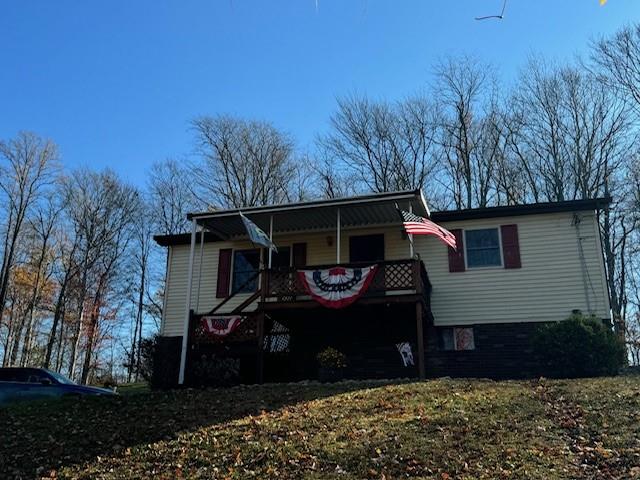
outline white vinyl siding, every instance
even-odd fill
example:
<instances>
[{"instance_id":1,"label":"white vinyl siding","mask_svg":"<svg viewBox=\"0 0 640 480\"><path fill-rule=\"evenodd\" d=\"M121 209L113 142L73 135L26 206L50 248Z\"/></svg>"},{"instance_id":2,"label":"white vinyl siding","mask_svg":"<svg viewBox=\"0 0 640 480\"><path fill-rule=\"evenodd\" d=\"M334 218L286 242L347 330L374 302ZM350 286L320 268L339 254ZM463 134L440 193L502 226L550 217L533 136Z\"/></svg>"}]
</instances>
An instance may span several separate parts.
<instances>
[{"instance_id":1,"label":"white vinyl siding","mask_svg":"<svg viewBox=\"0 0 640 480\"><path fill-rule=\"evenodd\" d=\"M434 237L414 236L415 251L424 262L432 285L432 310L437 326L469 325L483 323L554 321L566 318L573 308L588 312L583 280L586 281L591 310L600 318L609 318L609 307L596 220L594 212L580 212L579 235L583 245L585 264L585 276L579 256L576 230L572 223L573 213L542 214L442 223L446 229L465 229L498 228L502 225L517 224L522 268L517 269L491 268L479 268L453 273L449 272L447 247ZM185 308L189 245L171 246L162 334L168 336L182 335ZM204 247L202 276L200 273L200 244L196 244L192 300L192 308L199 313L206 313L222 300L215 297L217 276L218 251L222 248L247 249L253 246L247 241L206 243ZM274 236L275 245L290 246L294 243L303 242L307 244L307 265L336 264L336 235L334 230L316 233ZM400 225L381 228L343 229L341 237L341 261L346 264L349 259L349 236L383 233L385 237L385 260L409 259L409 243ZM223 307L219 313L227 313L244 301L251 294L238 294ZM332 238L332 245L328 246L328 237ZM199 289L201 299L196 298Z\"/></svg>"},{"instance_id":2,"label":"white vinyl siding","mask_svg":"<svg viewBox=\"0 0 640 480\"><path fill-rule=\"evenodd\" d=\"M583 246L585 262L585 275L578 250L578 235L572 223L573 213L542 214L442 223L446 229L470 229L499 227L506 224L517 224L522 268L513 269L495 268L469 269L463 272L449 272L447 248L435 238L413 237L416 248L424 262L432 284L432 309L436 326L467 325L482 323L537 322L562 320L569 316L572 309L579 309L586 313L590 311L602 319L610 316L595 216L594 212L580 212L579 236ZM588 289L585 295L585 281Z\"/></svg>"}]
</instances>

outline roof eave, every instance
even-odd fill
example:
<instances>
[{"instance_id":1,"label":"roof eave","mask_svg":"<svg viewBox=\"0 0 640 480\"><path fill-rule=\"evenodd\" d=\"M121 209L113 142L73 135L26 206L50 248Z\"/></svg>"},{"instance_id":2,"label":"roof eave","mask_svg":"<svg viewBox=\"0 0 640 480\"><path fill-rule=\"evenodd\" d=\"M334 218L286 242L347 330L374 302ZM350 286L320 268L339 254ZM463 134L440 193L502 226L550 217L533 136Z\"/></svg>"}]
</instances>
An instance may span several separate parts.
<instances>
[{"instance_id":1,"label":"roof eave","mask_svg":"<svg viewBox=\"0 0 640 480\"><path fill-rule=\"evenodd\" d=\"M321 200L286 204L252 207L246 207L209 212L191 213L187 214L187 219L191 220L195 218L196 220L212 218L218 218L237 215L241 212L248 214L257 213L281 213L293 210L298 210L321 207L337 207L355 205L370 202L396 200L404 200L411 198L419 197L427 212L429 211L421 189L395 192L387 192L336 199Z\"/></svg>"},{"instance_id":2,"label":"roof eave","mask_svg":"<svg viewBox=\"0 0 640 480\"><path fill-rule=\"evenodd\" d=\"M473 209L445 211L433 213L431 218L436 222L456 221L478 219L504 217L527 215L557 213L576 211L581 211L598 210L612 202L612 198L609 196L592 199L576 200L557 202L549 202L519 205L503 206Z\"/></svg>"}]
</instances>

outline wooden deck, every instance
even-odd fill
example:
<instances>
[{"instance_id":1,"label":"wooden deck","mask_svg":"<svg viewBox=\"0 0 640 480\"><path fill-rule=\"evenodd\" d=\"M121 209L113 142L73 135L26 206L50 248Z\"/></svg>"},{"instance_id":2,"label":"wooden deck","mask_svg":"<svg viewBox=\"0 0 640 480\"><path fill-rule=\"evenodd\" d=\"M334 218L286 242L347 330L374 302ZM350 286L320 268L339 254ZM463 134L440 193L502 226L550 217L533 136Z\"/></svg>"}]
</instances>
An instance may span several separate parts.
<instances>
[{"instance_id":1,"label":"wooden deck","mask_svg":"<svg viewBox=\"0 0 640 480\"><path fill-rule=\"evenodd\" d=\"M385 302L414 302L421 299L429 293L430 287L424 266L420 260L404 259L377 262L378 268L372 281L366 293L356 302L361 304ZM280 308L311 308L320 305L311 300L300 280L295 268L268 269L263 277L261 307L270 310ZM339 265L348 268L371 266L371 263L350 263ZM305 267L306 270L323 269L335 267L335 265L314 265Z\"/></svg>"}]
</instances>

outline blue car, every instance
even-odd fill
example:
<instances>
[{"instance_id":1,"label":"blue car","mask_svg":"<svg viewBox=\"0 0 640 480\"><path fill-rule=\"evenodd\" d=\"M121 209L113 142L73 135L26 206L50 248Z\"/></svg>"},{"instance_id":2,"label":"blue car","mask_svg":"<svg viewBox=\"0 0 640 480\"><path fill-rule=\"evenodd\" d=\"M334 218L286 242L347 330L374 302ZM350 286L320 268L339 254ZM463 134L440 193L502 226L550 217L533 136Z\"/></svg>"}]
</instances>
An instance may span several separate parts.
<instances>
[{"instance_id":1,"label":"blue car","mask_svg":"<svg viewBox=\"0 0 640 480\"><path fill-rule=\"evenodd\" d=\"M10 367L8 368L0 368L0 405L18 401L65 397L76 397L84 395L116 395L114 391L109 389L90 386L79 385L60 374L43 368L24 368Z\"/></svg>"}]
</instances>

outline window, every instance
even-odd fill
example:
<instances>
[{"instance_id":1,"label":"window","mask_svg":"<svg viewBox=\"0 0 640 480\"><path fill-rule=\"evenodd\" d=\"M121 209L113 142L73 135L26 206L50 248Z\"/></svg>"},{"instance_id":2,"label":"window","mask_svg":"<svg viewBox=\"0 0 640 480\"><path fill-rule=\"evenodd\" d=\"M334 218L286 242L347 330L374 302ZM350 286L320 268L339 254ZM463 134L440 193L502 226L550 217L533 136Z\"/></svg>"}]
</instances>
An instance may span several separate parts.
<instances>
[{"instance_id":1,"label":"window","mask_svg":"<svg viewBox=\"0 0 640 480\"><path fill-rule=\"evenodd\" d=\"M257 275L248 285L243 285L258 272L260 263L260 254L259 250L238 250L234 252L233 263L233 278L232 291L240 293L250 293L256 291L258 286L258 279Z\"/></svg>"},{"instance_id":2,"label":"window","mask_svg":"<svg viewBox=\"0 0 640 480\"><path fill-rule=\"evenodd\" d=\"M28 377L28 372L23 369L17 368L8 368L0 371L0 381L13 382L23 382L27 381Z\"/></svg>"},{"instance_id":3,"label":"window","mask_svg":"<svg viewBox=\"0 0 640 480\"><path fill-rule=\"evenodd\" d=\"M41 383L45 382L52 383L52 382L51 378L47 375L43 373L36 370L34 370L29 372L27 382L30 383Z\"/></svg>"},{"instance_id":4,"label":"window","mask_svg":"<svg viewBox=\"0 0 640 480\"><path fill-rule=\"evenodd\" d=\"M474 330L473 327L465 327L461 328L441 328L439 337L441 350L450 351L475 350Z\"/></svg>"},{"instance_id":5,"label":"window","mask_svg":"<svg viewBox=\"0 0 640 480\"><path fill-rule=\"evenodd\" d=\"M465 230L466 259L468 268L485 267L497 267L502 266L499 232L497 228L488 228L490 229Z\"/></svg>"}]
</instances>

